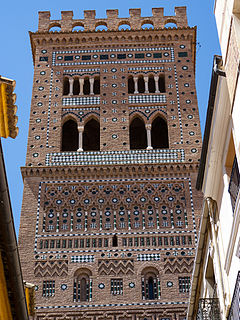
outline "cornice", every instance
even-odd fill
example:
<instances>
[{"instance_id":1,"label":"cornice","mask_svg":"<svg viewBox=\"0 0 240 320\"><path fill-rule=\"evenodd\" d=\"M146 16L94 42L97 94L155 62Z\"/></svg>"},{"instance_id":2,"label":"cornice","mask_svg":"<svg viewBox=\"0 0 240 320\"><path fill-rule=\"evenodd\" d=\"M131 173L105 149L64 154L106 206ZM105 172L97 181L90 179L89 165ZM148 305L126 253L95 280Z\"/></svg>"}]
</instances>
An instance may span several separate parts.
<instances>
[{"instance_id":1,"label":"cornice","mask_svg":"<svg viewBox=\"0 0 240 320\"><path fill-rule=\"evenodd\" d=\"M21 167L21 171L23 179L30 177L42 178L44 179L56 177L58 179L64 178L85 179L91 179L120 178L131 178L148 177L148 178L161 176L162 177L185 177L190 174L198 172L199 165L198 163L186 164L160 165L138 165L140 166L132 165L115 165L103 167L101 166L63 166L39 167L35 166L27 167Z\"/></svg>"}]
</instances>

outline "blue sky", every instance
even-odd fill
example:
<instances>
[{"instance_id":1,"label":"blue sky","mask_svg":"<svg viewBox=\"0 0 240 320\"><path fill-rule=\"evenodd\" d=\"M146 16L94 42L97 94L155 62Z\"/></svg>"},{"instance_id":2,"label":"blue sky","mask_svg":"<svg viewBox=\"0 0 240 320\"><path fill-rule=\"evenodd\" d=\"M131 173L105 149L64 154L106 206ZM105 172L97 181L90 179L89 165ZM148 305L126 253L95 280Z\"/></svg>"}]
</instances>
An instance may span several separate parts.
<instances>
[{"instance_id":1,"label":"blue sky","mask_svg":"<svg viewBox=\"0 0 240 320\"><path fill-rule=\"evenodd\" d=\"M214 54L220 54L217 33L213 11L214 5L214 0L181 0L177 1L173 0L167 0L163 1L159 0L123 0L119 1L111 0L90 0L86 1L72 0L68 1L64 0L18 1L14 0L12 1L2 1L0 15L0 37L1 41L0 60L0 75L17 80L15 92L17 94L18 118L19 136L14 140L10 138L2 140L3 147L8 179L16 230L18 234L23 188L22 178L20 171L20 167L25 165L25 161L31 98L33 71L33 64L28 31L36 31L38 22L38 11L51 11L51 19L61 19L61 11L70 10L74 11L74 18L83 18L83 10L92 9L96 9L96 17L106 17L106 9L119 9L119 17L129 17L129 8L142 8L142 16L152 16L151 9L155 7L164 7L164 15L174 15L174 6L187 6L188 22L190 27L197 25L197 65L196 82L202 132L204 129L212 64Z\"/></svg>"}]
</instances>

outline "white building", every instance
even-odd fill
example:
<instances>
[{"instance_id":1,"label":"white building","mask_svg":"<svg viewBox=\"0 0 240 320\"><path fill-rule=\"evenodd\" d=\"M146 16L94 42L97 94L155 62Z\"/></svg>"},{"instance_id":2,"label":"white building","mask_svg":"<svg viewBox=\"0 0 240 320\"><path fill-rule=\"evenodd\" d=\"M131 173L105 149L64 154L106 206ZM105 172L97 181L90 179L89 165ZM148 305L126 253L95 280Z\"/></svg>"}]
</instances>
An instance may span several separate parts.
<instances>
[{"instance_id":1,"label":"white building","mask_svg":"<svg viewBox=\"0 0 240 320\"><path fill-rule=\"evenodd\" d=\"M208 106L200 168L198 177L197 188L204 192L204 199L198 247L195 262L190 300L188 311L188 319L240 319L240 226L240 176L239 172L240 158L240 86L239 82L240 58L240 0L215 0L215 14L222 53L222 57L215 56L214 60Z\"/></svg>"}]
</instances>

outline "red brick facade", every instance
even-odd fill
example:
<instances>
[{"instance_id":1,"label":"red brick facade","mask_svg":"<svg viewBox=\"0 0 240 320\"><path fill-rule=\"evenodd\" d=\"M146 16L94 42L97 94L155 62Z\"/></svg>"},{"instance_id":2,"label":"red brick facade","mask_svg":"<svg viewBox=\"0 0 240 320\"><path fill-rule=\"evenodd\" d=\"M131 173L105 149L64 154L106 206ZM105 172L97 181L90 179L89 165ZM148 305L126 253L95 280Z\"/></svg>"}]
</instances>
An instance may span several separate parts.
<instances>
[{"instance_id":1,"label":"red brick facade","mask_svg":"<svg viewBox=\"0 0 240 320\"><path fill-rule=\"evenodd\" d=\"M69 320L87 319L96 320L108 319L115 320L132 319L185 320L190 281L194 258L202 195L194 189L201 148L201 137L195 86L195 55L196 29L188 27L185 7L177 7L173 17L164 17L162 8L154 8L152 17L141 17L140 9L130 9L130 18L118 18L118 10L107 10L107 19L95 19L95 11L85 11L83 20L74 20L71 12L62 12L62 20L56 21L50 20L50 12L39 12L39 31L30 34L34 63L34 78L26 166L22 168L24 187L19 243L24 279L36 285L36 319ZM144 24L153 24L153 29L141 29ZM61 32L48 31L53 27L61 27ZM167 28L167 23L175 23L177 28ZM95 27L109 29L106 31L95 31ZM76 27L84 30L74 31Z\"/></svg>"}]
</instances>

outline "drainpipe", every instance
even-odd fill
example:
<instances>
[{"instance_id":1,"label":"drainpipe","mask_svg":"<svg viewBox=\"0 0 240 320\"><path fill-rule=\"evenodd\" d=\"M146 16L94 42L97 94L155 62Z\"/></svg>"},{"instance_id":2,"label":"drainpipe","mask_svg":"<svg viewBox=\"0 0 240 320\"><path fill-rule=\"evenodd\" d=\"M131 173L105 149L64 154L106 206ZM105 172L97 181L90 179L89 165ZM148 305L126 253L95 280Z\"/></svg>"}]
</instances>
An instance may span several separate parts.
<instances>
[{"instance_id":1,"label":"drainpipe","mask_svg":"<svg viewBox=\"0 0 240 320\"><path fill-rule=\"evenodd\" d=\"M224 294L224 287L222 271L221 261L220 257L219 248L217 240L217 235L215 229L215 225L214 218L216 211L216 203L212 198L208 197L206 199L208 207L210 222L211 226L211 230L213 239L213 243L215 250L214 249L214 254L216 254L216 258L217 262L216 265L218 270L217 270L220 276L219 289L219 294L220 306L223 312L224 317L226 313ZM214 206L215 204L215 208Z\"/></svg>"}]
</instances>

